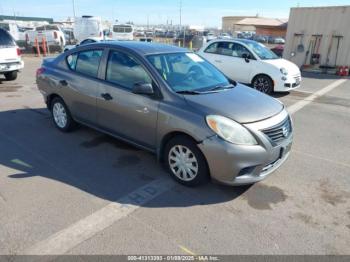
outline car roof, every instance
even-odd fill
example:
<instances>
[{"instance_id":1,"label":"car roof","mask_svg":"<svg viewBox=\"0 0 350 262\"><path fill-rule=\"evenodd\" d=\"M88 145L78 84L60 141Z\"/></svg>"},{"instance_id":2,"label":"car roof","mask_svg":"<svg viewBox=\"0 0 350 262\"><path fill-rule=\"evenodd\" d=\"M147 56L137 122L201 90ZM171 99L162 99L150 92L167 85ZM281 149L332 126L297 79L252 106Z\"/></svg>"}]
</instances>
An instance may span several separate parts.
<instances>
[{"instance_id":1,"label":"car roof","mask_svg":"<svg viewBox=\"0 0 350 262\"><path fill-rule=\"evenodd\" d=\"M154 43L143 42L137 41L110 41L106 42L102 42L98 43L98 45L102 45L105 47L121 47L123 48L130 49L135 52L136 52L141 55L159 54L164 53L190 52L187 49L169 45Z\"/></svg>"}]
</instances>

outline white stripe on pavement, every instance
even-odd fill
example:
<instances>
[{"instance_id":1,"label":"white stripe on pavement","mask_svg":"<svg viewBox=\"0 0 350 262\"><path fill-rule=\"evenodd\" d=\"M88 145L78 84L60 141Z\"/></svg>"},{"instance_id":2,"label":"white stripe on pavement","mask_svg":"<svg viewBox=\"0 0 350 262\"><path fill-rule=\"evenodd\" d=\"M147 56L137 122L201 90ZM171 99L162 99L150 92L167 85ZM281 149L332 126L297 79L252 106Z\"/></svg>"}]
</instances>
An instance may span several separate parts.
<instances>
[{"instance_id":1,"label":"white stripe on pavement","mask_svg":"<svg viewBox=\"0 0 350 262\"><path fill-rule=\"evenodd\" d=\"M127 216L143 205L172 188L176 184L170 179L162 178L164 179L158 179L138 189L117 201L109 204L98 211L70 226L58 232L23 252L26 255L57 255L64 254L84 241L90 238L99 232L107 228L119 220Z\"/></svg>"},{"instance_id":2,"label":"white stripe on pavement","mask_svg":"<svg viewBox=\"0 0 350 262\"><path fill-rule=\"evenodd\" d=\"M347 81L347 79L340 79L327 86L320 90L316 92L302 100L288 107L288 110L291 115L295 114L297 112L312 102L319 97L320 97L333 90L334 89Z\"/></svg>"}]
</instances>

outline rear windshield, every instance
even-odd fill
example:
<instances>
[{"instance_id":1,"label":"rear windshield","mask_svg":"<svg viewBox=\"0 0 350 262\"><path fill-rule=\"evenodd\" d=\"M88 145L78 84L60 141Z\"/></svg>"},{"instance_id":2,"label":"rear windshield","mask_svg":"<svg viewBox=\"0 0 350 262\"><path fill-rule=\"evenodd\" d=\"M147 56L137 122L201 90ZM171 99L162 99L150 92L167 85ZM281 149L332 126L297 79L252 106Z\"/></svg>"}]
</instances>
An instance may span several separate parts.
<instances>
[{"instance_id":1,"label":"rear windshield","mask_svg":"<svg viewBox=\"0 0 350 262\"><path fill-rule=\"evenodd\" d=\"M113 25L113 32L118 33L131 33L132 31L132 27L130 26L115 25L114 27Z\"/></svg>"},{"instance_id":2,"label":"rear windshield","mask_svg":"<svg viewBox=\"0 0 350 262\"><path fill-rule=\"evenodd\" d=\"M0 29L0 46L15 46L15 42L11 36L8 32L2 29Z\"/></svg>"},{"instance_id":3,"label":"rear windshield","mask_svg":"<svg viewBox=\"0 0 350 262\"><path fill-rule=\"evenodd\" d=\"M59 30L57 26L53 25L47 25L45 26L41 26L36 28L36 31L40 31L51 30Z\"/></svg>"}]
</instances>

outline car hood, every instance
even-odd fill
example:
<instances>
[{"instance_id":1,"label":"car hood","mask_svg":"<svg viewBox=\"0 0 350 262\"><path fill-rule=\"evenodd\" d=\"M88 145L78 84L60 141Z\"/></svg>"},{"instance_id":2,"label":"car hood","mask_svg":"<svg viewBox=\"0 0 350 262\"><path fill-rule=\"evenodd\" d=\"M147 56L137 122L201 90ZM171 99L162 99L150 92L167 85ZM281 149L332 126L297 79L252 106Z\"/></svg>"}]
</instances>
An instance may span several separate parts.
<instances>
[{"instance_id":1,"label":"car hood","mask_svg":"<svg viewBox=\"0 0 350 262\"><path fill-rule=\"evenodd\" d=\"M284 107L278 100L264 94L241 84L237 84L235 88L215 93L211 93L198 95L183 95L189 104L197 109L201 110L208 115L219 115L227 117L242 124L260 121L271 117L281 112Z\"/></svg>"},{"instance_id":2,"label":"car hood","mask_svg":"<svg viewBox=\"0 0 350 262\"><path fill-rule=\"evenodd\" d=\"M300 70L297 65L287 60L283 59L273 59L271 60L262 60L266 63L277 67L280 68L278 69L285 68L291 76L300 75Z\"/></svg>"}]
</instances>

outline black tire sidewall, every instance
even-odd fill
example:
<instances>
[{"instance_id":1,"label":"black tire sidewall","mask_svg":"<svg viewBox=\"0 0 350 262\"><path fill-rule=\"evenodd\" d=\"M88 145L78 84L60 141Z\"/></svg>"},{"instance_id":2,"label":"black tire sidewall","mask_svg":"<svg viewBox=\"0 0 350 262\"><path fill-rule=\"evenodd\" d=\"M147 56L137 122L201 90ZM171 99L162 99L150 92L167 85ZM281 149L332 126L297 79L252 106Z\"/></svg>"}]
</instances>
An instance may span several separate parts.
<instances>
[{"instance_id":1,"label":"black tire sidewall","mask_svg":"<svg viewBox=\"0 0 350 262\"><path fill-rule=\"evenodd\" d=\"M273 82L269 76L263 75L259 75L255 77L253 81L253 88L258 91L262 92L261 91L257 89L255 89L254 85L255 81L256 81L260 78L263 78L268 81L269 85L269 88L267 92L263 92L261 93L270 94L272 93L274 89L273 84Z\"/></svg>"},{"instance_id":2,"label":"black tire sidewall","mask_svg":"<svg viewBox=\"0 0 350 262\"><path fill-rule=\"evenodd\" d=\"M17 79L17 71L11 71L13 72L8 72L4 74L5 77L7 81L12 81Z\"/></svg>"},{"instance_id":3,"label":"black tire sidewall","mask_svg":"<svg viewBox=\"0 0 350 262\"><path fill-rule=\"evenodd\" d=\"M54 123L54 124L60 131L64 132L68 132L72 130L74 125L74 121L72 118L68 108L62 99L58 97L57 97L53 99L51 103L51 111L52 119ZM66 112L67 118L67 123L65 127L63 128L62 128L59 126L57 124L54 118L53 112L53 108L55 104L60 103L64 108Z\"/></svg>"},{"instance_id":4,"label":"black tire sidewall","mask_svg":"<svg viewBox=\"0 0 350 262\"><path fill-rule=\"evenodd\" d=\"M173 138L169 141L165 147L164 152L163 158L165 167L173 179L179 183L186 186L191 187L199 186L208 182L210 177L207 162L203 154L200 150L195 142L191 139L185 136L178 136ZM193 180L189 181L184 181L179 178L173 173L169 164L169 153L171 149L177 145L181 145L186 147L192 151L196 158L198 163L198 174Z\"/></svg>"}]
</instances>

